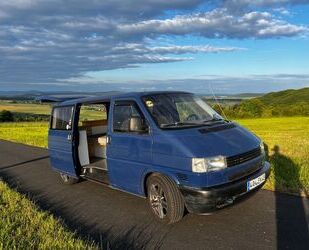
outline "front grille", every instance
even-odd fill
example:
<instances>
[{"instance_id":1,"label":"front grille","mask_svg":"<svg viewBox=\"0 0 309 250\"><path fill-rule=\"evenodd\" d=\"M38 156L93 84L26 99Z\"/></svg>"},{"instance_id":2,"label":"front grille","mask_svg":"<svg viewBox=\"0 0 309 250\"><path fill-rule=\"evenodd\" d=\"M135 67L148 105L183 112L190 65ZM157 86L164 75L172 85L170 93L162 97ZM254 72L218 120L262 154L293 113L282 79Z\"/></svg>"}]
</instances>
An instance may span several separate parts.
<instances>
[{"instance_id":1,"label":"front grille","mask_svg":"<svg viewBox=\"0 0 309 250\"><path fill-rule=\"evenodd\" d=\"M253 159L261 155L261 151L260 147L253 150L237 155L229 157L227 157L227 166L230 167L240 164Z\"/></svg>"}]
</instances>

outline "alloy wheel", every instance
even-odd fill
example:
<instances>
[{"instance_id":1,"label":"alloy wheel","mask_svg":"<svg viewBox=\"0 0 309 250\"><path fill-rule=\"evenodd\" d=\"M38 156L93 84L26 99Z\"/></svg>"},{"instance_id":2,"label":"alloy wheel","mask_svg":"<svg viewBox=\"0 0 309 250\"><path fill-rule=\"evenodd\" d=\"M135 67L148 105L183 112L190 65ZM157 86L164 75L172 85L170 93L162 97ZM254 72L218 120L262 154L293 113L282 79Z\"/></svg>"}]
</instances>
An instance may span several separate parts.
<instances>
[{"instance_id":1,"label":"alloy wheel","mask_svg":"<svg viewBox=\"0 0 309 250\"><path fill-rule=\"evenodd\" d=\"M152 184L150 188L149 198L151 207L155 214L161 219L165 218L167 214L168 208L166 198L164 191L160 185L158 184Z\"/></svg>"}]
</instances>

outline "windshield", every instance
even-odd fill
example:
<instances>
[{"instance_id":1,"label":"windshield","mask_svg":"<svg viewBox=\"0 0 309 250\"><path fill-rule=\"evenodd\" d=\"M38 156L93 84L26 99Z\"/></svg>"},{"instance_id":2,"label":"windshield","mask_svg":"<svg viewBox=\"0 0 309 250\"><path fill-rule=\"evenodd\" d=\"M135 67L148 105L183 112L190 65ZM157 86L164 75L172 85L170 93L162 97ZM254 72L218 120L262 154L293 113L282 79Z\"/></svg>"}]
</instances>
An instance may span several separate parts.
<instances>
[{"instance_id":1,"label":"windshield","mask_svg":"<svg viewBox=\"0 0 309 250\"><path fill-rule=\"evenodd\" d=\"M204 101L199 97L192 94L186 93L165 93L163 94L158 94L148 95L143 97L143 101L148 110L160 128L186 127L197 126L203 126L210 123L219 121L224 122L222 117L217 113Z\"/></svg>"}]
</instances>

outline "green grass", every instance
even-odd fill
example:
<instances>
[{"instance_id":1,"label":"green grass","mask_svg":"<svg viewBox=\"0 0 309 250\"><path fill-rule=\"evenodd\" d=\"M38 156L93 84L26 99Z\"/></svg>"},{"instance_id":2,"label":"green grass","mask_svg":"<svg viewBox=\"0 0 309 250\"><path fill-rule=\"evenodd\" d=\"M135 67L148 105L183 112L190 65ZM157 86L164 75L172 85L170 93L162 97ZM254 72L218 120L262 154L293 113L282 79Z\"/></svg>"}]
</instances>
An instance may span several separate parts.
<instances>
[{"instance_id":1,"label":"green grass","mask_svg":"<svg viewBox=\"0 0 309 250\"><path fill-rule=\"evenodd\" d=\"M19 122L17 123L0 123L0 138L3 139L30 145L47 148L48 125L48 123L46 122Z\"/></svg>"},{"instance_id":2,"label":"green grass","mask_svg":"<svg viewBox=\"0 0 309 250\"><path fill-rule=\"evenodd\" d=\"M43 211L38 210L34 203L27 199L26 197L11 189L5 184L0 181L0 249L78 249L95 248L94 244L86 243L80 239L73 233L68 230L61 222L48 213Z\"/></svg>"},{"instance_id":3,"label":"green grass","mask_svg":"<svg viewBox=\"0 0 309 250\"><path fill-rule=\"evenodd\" d=\"M298 194L304 194L309 196L309 141L308 137L309 131L309 117L290 117L286 118L271 118L249 119L242 119L237 121L246 127L260 137L267 144L269 151L271 164L273 170L269 179L265 186L266 189ZM35 123L0 123L0 138L31 145L43 147L47 147L47 142L48 124L45 122L37 122ZM279 152L274 153L274 147L279 148Z\"/></svg>"},{"instance_id":4,"label":"green grass","mask_svg":"<svg viewBox=\"0 0 309 250\"><path fill-rule=\"evenodd\" d=\"M269 158L272 165L272 172L268 182L265 186L266 189L275 190L285 192L305 195L309 198L309 121L309 117L291 117L287 118L275 118L253 119L248 119L238 120L238 122L252 131L261 138L268 147L270 157Z\"/></svg>"}]
</instances>

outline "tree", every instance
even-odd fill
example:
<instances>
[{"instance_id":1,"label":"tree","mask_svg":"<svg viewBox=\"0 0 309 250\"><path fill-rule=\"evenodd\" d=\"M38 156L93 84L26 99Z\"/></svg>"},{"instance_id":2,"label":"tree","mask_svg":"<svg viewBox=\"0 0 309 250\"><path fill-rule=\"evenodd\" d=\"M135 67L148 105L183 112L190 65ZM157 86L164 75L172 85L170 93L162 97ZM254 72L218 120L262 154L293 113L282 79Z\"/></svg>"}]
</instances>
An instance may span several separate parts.
<instances>
[{"instance_id":1,"label":"tree","mask_svg":"<svg viewBox=\"0 0 309 250\"><path fill-rule=\"evenodd\" d=\"M14 120L14 118L12 112L6 110L2 110L0 113L0 122L9 122Z\"/></svg>"}]
</instances>

